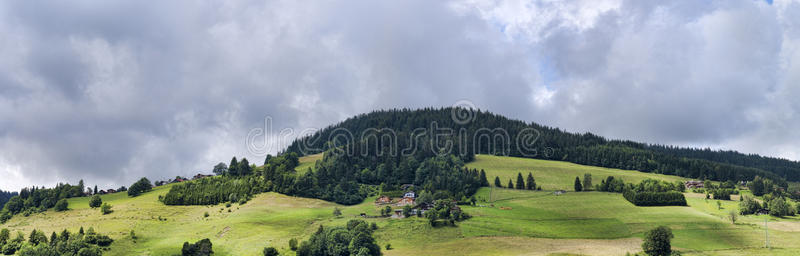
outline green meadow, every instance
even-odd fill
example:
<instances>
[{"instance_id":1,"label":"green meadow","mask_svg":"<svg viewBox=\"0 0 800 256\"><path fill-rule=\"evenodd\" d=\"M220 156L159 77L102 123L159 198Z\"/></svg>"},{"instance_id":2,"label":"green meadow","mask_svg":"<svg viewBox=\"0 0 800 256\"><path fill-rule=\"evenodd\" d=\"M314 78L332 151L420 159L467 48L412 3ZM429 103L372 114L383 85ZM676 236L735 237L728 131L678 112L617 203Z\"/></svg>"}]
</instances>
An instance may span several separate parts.
<instances>
[{"instance_id":1,"label":"green meadow","mask_svg":"<svg viewBox=\"0 0 800 256\"><path fill-rule=\"evenodd\" d=\"M498 188L482 188L477 193L478 205L461 207L473 218L458 223L455 227L429 227L427 220L414 217L406 219L368 218L367 222L376 222L379 227L375 235L379 245L391 244L392 250L382 250L387 255L616 255L639 252L643 233L659 225L670 226L674 233L673 247L687 255L800 255L800 222L798 218L769 218L768 223L771 249L764 248L764 216L741 216L735 225L727 219L728 212L737 209L738 201L721 201L721 207L713 200L706 200L704 195L687 193L688 207L636 207L625 200L620 194L600 192L571 192L575 176L591 173L595 183L609 175L622 178L627 182L637 182L646 178L680 182L685 178L632 171L584 166L554 161L480 155L467 166L486 170L490 182L499 175L504 185L519 172L532 172L544 191L526 191ZM158 201L158 196L166 194L171 185L164 185L135 198L119 193L102 196L103 201L112 204L114 212L106 215L88 207L88 198L73 198L69 200L70 210L65 212L48 211L26 217L16 216L0 227L28 234L34 228L48 233L65 229L75 231L80 227L93 227L99 232L108 234L115 240L106 255L177 255L183 242L210 238L216 255L259 255L264 246L274 246L284 255L295 255L288 247L288 239L305 240L320 226L341 225L363 213L377 216L380 208L373 204L375 197L367 198L363 203L352 206L343 206L319 200L286 196L275 193L262 193L245 204L205 206L166 206ZM319 155L301 158L301 168L311 167ZM343 216L334 217L332 213L336 206L342 210ZM562 195L552 194L555 189L568 190ZM137 240L130 238L131 229L136 233Z\"/></svg>"}]
</instances>

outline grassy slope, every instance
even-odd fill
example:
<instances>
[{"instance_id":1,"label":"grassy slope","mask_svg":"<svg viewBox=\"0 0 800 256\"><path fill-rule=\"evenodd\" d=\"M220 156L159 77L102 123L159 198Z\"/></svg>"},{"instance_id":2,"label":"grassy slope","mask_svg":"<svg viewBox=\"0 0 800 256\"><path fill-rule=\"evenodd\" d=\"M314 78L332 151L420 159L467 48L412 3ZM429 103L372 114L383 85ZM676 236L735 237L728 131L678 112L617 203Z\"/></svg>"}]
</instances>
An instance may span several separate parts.
<instances>
[{"instance_id":1,"label":"grassy slope","mask_svg":"<svg viewBox=\"0 0 800 256\"><path fill-rule=\"evenodd\" d=\"M722 210L718 209L715 200L706 200L700 195L689 195L689 207L634 207L618 194L595 192L569 193L559 196L544 192L493 189L495 207L463 207L473 218L460 223L458 227L429 227L424 219L368 219L380 225L375 237L381 246L391 242L393 250L383 251L387 255L546 255L552 253L567 253L597 255L619 255L640 250L642 232L658 225L668 225L675 230L674 246L690 253L721 255L779 254L791 255L800 252L800 222L796 219L772 219L770 223L770 241L775 250L758 249L763 245L763 220L759 217L741 217L739 224L733 225L723 218L730 209L736 209L736 201L724 201ZM88 198L70 198L70 211L60 213L51 211L26 217L17 216L2 226L28 234L33 227L47 232L93 226L100 232L109 234L116 240L107 255L173 255L179 253L182 242L210 238L218 255L257 255L264 246L275 246L285 255L294 255L287 247L288 239L295 237L303 241L320 225L340 225L362 212L372 215L379 213L371 197L358 205L346 207L319 200L291 197L274 193L263 193L244 205L233 204L230 214L224 206L165 206L157 201L158 196L167 193L170 184L135 198L129 198L123 193L102 196L103 200L114 205L114 213L104 216L96 209L88 209ZM506 178L505 182L519 170L532 171L544 189L570 189L575 176L590 172L598 182L603 175L613 175L631 182L650 177L673 181L682 180L678 177L576 165L559 162L488 156L478 156L478 160L468 165L477 168L484 168L492 179L495 175ZM334 218L331 213L334 207L343 208L344 217ZM478 198L488 199L489 187L478 191ZM135 244L127 235L132 228L139 238ZM303 164L314 162L309 158L302 158ZM166 217L167 221L159 221L157 216ZM203 212L208 212L211 216L204 219ZM500 210L500 205L512 210Z\"/></svg>"},{"instance_id":2,"label":"grassy slope","mask_svg":"<svg viewBox=\"0 0 800 256\"><path fill-rule=\"evenodd\" d=\"M512 157L507 157L487 155L476 155L475 161L468 163L468 167L486 170L490 184L494 185L494 178L499 177L503 186L505 186L511 178L516 184L517 173L522 173L524 179L528 173L532 172L537 184L545 190L552 190L559 189L572 190L575 177L578 176L582 180L585 173L592 173L593 184L597 184L608 176L612 175L616 178L623 178L625 182L631 182L635 183L647 178L653 178L672 182L685 180L687 179L681 177L632 171L580 165L566 162L533 159Z\"/></svg>"}]
</instances>

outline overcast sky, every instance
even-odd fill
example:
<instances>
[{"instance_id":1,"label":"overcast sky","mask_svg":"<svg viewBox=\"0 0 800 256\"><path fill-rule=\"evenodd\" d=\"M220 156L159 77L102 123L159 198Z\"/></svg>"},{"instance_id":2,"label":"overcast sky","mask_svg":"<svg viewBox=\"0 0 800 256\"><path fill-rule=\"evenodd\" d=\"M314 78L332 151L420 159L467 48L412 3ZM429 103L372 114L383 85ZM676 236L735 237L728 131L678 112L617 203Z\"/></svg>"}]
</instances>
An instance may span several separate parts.
<instances>
[{"instance_id":1,"label":"overcast sky","mask_svg":"<svg viewBox=\"0 0 800 256\"><path fill-rule=\"evenodd\" d=\"M84 181L104 187L127 185L142 176L158 179L209 171L214 164L237 154L261 163L263 157L249 152L245 143L248 131L264 126L265 115L271 119L274 134L283 128L320 128L356 114L382 108L448 106L465 99L482 109L575 132L591 132L610 137L668 144L731 149L799 160L800 152L800 2L751 0L687 1L596 0L576 1L264 1L10 1L0 1L0 189L17 190L24 186Z\"/></svg>"}]
</instances>

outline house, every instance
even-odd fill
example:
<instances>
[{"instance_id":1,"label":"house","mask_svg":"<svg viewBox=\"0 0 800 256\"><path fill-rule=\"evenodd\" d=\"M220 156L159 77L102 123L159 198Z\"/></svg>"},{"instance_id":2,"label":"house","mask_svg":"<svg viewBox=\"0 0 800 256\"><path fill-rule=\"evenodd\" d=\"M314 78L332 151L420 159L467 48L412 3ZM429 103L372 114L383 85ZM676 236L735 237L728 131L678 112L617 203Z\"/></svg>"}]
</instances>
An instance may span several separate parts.
<instances>
[{"instance_id":1,"label":"house","mask_svg":"<svg viewBox=\"0 0 800 256\"><path fill-rule=\"evenodd\" d=\"M99 190L97 194L101 194L102 196L102 194L106 194L108 193L104 190Z\"/></svg>"},{"instance_id":2,"label":"house","mask_svg":"<svg viewBox=\"0 0 800 256\"><path fill-rule=\"evenodd\" d=\"M194 180L201 179L203 178L213 176L211 175L197 174L191 179Z\"/></svg>"},{"instance_id":3,"label":"house","mask_svg":"<svg viewBox=\"0 0 800 256\"><path fill-rule=\"evenodd\" d=\"M112 193L116 193L117 191L113 189L109 189L108 188L107 193L111 194Z\"/></svg>"},{"instance_id":4,"label":"house","mask_svg":"<svg viewBox=\"0 0 800 256\"><path fill-rule=\"evenodd\" d=\"M560 195L566 193L566 191L564 190L558 190L553 193L556 195Z\"/></svg>"},{"instance_id":5,"label":"house","mask_svg":"<svg viewBox=\"0 0 800 256\"><path fill-rule=\"evenodd\" d=\"M396 205L399 206L404 206L409 205L413 206L415 203L415 194L412 190L411 192L406 192L403 197L404 198L400 199Z\"/></svg>"},{"instance_id":6,"label":"house","mask_svg":"<svg viewBox=\"0 0 800 256\"><path fill-rule=\"evenodd\" d=\"M688 189L700 188L704 188L704 184L703 181L698 181L693 180L689 181L686 181L685 184L685 188Z\"/></svg>"},{"instance_id":7,"label":"house","mask_svg":"<svg viewBox=\"0 0 800 256\"><path fill-rule=\"evenodd\" d=\"M412 206L415 205L415 198L411 197L402 197L404 198L400 199L396 205L396 206L400 206L400 207L408 205Z\"/></svg>"},{"instance_id":8,"label":"house","mask_svg":"<svg viewBox=\"0 0 800 256\"><path fill-rule=\"evenodd\" d=\"M170 182L171 183L177 183L181 182L188 181L188 179L184 179L184 178L179 177L175 179Z\"/></svg>"},{"instance_id":9,"label":"house","mask_svg":"<svg viewBox=\"0 0 800 256\"><path fill-rule=\"evenodd\" d=\"M378 204L386 204L391 203L391 198L387 196L380 196L376 201L375 203Z\"/></svg>"}]
</instances>

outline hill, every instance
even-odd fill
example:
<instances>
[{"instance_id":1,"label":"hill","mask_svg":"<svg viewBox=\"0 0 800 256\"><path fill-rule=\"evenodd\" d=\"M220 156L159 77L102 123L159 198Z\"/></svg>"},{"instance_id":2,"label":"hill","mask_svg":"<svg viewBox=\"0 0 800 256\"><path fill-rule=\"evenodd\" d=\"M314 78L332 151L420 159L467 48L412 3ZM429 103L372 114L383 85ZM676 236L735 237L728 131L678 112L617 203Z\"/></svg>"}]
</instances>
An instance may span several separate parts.
<instances>
[{"instance_id":1,"label":"hill","mask_svg":"<svg viewBox=\"0 0 800 256\"><path fill-rule=\"evenodd\" d=\"M297 140L287 148L287 152L293 152L303 155L320 153L331 148L353 146L349 150L383 162L390 161L399 162L401 157L382 157L376 152L391 153L385 150L411 149L418 154L427 155L435 154L435 145L450 143L455 152L465 161L470 161L475 154L496 154L541 159L566 161L580 164L674 175L699 179L724 180L751 180L756 176L766 177L778 181L786 188L785 180L800 181L800 162L735 152L645 144L631 141L611 140L590 133L580 134L567 132L557 128L511 119L485 111L457 108L427 108L416 110L403 109L377 111L356 116ZM395 141L384 141L386 135L394 137Z\"/></svg>"},{"instance_id":2,"label":"hill","mask_svg":"<svg viewBox=\"0 0 800 256\"><path fill-rule=\"evenodd\" d=\"M715 201L689 194L689 207L637 207L625 201L619 193L592 192L568 193L558 196L547 190L571 188L574 177L578 174L591 173L598 180L606 174L632 181L649 178L671 181L684 180L679 177L616 169L586 166L555 161L481 155L475 155L475 161L466 165L471 168L483 168L490 177L516 175L516 171L533 172L544 191L532 191L490 188L480 188L475 197L488 200L490 191L494 194L494 202L479 201L477 206L461 206L473 217L453 227L430 227L424 218L370 218L365 220L379 224L375 236L379 245L391 244L393 250L383 250L385 255L536 255L559 254L614 255L640 251L642 232L658 225L668 225L676 231L673 246L689 255L697 254L746 255L759 254L792 255L800 252L800 222L797 217L785 218L770 218L770 243L775 249L767 251L759 248L763 245L763 217L745 216L735 225L723 219L728 210L736 208L737 201L722 201L722 209L718 209ZM169 184L132 198L123 193L101 195L102 200L113 205L114 212L106 216L88 206L88 197L69 198L70 211L62 212L48 211L27 216L17 215L0 227L28 233L33 229L49 232L67 229L74 231L81 227L93 227L99 232L109 234L115 241L106 255L174 255L179 253L182 242L210 238L218 255L257 255L264 246L274 246L284 255L294 255L287 245L290 238L306 239L320 226L341 225L363 213L378 216L380 207L373 204L375 197L371 196L359 204L346 206L315 199L293 197L271 192L257 195L245 204L201 206L167 206L158 201L174 184ZM320 156L300 157L301 165L317 160ZM342 217L333 217L332 210L338 207L343 211ZM134 241L128 235L132 229L138 238Z\"/></svg>"}]
</instances>

